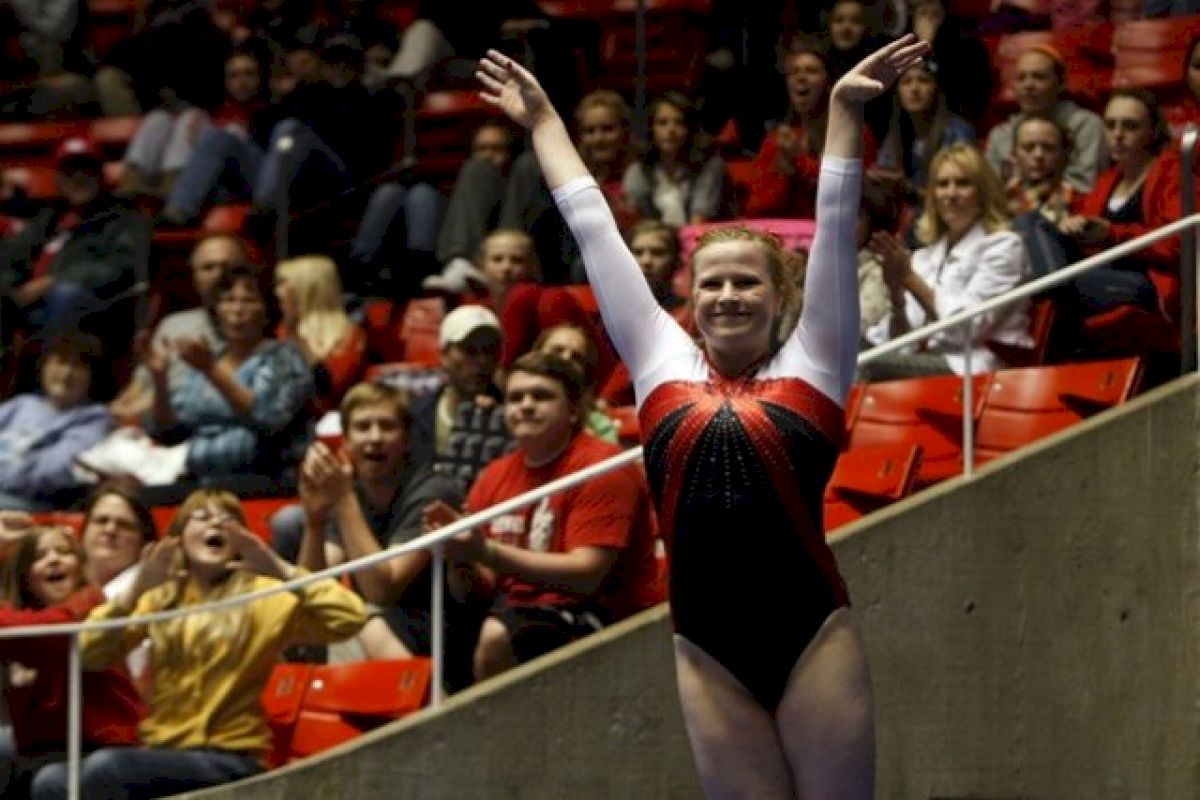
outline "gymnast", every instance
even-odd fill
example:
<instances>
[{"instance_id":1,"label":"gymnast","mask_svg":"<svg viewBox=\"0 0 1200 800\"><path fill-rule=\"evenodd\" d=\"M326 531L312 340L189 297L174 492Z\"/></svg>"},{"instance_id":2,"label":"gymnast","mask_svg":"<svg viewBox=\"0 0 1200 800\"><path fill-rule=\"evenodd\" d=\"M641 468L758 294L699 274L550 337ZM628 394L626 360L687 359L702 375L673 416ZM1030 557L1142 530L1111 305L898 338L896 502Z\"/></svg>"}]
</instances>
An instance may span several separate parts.
<instances>
[{"instance_id":1,"label":"gymnast","mask_svg":"<svg viewBox=\"0 0 1200 800\"><path fill-rule=\"evenodd\" d=\"M480 65L481 97L532 131L532 144L543 174L579 246L610 337L633 377L647 467L671 561L671 602L679 693L692 749L706 794L713 798L873 798L874 789L874 734L871 686L863 640L851 613L846 589L822 530L822 495L838 455L844 424L843 405L854 375L859 333L855 234L862 175L862 108L925 55L928 47L909 35L875 52L843 76L831 92L817 199L817 226L804 286L805 306L794 331L781 330L781 321L795 292L788 256L777 238L731 225L704 234L693 257L692 305L701 342L695 343L656 301L598 189L536 78L514 60L492 50Z\"/></svg>"}]
</instances>

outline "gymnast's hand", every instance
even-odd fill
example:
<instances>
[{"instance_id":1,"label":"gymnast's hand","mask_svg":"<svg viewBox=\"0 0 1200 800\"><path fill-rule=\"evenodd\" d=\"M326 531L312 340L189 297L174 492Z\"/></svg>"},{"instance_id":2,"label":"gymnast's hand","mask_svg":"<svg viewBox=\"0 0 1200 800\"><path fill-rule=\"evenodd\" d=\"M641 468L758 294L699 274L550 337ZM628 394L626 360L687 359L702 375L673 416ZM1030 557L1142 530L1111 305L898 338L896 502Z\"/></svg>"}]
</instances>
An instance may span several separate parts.
<instances>
[{"instance_id":1,"label":"gymnast's hand","mask_svg":"<svg viewBox=\"0 0 1200 800\"><path fill-rule=\"evenodd\" d=\"M867 56L841 78L832 89L831 98L848 104L863 104L879 96L891 86L902 73L919 62L931 50L927 43L917 40L914 35L908 34Z\"/></svg>"},{"instance_id":2,"label":"gymnast's hand","mask_svg":"<svg viewBox=\"0 0 1200 800\"><path fill-rule=\"evenodd\" d=\"M556 113L547 95L533 74L513 59L495 50L489 50L485 58L480 61L480 69L475 73L477 78L486 88L479 93L482 99L501 110L514 121L531 130L540 120L553 117Z\"/></svg>"}]
</instances>

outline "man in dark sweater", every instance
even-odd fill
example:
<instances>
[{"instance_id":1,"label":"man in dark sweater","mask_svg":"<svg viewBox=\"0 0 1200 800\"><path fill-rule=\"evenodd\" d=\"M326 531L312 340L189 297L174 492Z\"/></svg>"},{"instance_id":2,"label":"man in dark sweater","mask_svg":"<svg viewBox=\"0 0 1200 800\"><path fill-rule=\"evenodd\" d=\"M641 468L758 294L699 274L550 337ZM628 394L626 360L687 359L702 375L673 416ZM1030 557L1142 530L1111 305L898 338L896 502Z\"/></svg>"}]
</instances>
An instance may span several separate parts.
<instances>
[{"instance_id":1,"label":"man in dark sweater","mask_svg":"<svg viewBox=\"0 0 1200 800\"><path fill-rule=\"evenodd\" d=\"M458 483L425 465L414 464L408 457L408 439L411 422L404 394L396 389L364 382L349 390L340 408L345 442L343 454L319 442L311 447L301 468L300 485L302 533L297 564L312 570L373 554L421 534L423 508L437 500L456 504L462 499ZM386 643L387 632L365 630L361 639L369 657L400 657L406 654L426 655L430 652L431 614L430 556L425 551L401 556L353 574L354 586L367 601L375 605L400 645ZM451 690L470 684L470 651L484 612L457 601L447 591L447 673L444 679ZM284 510L272 520L273 534L279 536L289 517L294 525L297 512Z\"/></svg>"}]
</instances>

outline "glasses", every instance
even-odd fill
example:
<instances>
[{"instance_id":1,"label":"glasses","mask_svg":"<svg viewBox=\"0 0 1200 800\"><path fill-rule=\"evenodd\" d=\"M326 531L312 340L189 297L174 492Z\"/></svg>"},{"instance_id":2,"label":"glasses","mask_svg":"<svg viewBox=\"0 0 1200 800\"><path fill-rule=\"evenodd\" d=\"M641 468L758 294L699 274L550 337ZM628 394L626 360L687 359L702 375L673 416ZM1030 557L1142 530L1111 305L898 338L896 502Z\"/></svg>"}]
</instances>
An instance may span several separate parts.
<instances>
[{"instance_id":1,"label":"glasses","mask_svg":"<svg viewBox=\"0 0 1200 800\"><path fill-rule=\"evenodd\" d=\"M105 527L111 525L124 534L141 535L141 527L137 521L114 516L104 515L98 515L90 518L88 522L88 526Z\"/></svg>"},{"instance_id":2,"label":"glasses","mask_svg":"<svg viewBox=\"0 0 1200 800\"><path fill-rule=\"evenodd\" d=\"M190 513L187 518L187 522L195 522L203 524L208 523L216 525L222 524L227 521L233 519L232 515L222 511L218 512L208 508L197 508Z\"/></svg>"}]
</instances>

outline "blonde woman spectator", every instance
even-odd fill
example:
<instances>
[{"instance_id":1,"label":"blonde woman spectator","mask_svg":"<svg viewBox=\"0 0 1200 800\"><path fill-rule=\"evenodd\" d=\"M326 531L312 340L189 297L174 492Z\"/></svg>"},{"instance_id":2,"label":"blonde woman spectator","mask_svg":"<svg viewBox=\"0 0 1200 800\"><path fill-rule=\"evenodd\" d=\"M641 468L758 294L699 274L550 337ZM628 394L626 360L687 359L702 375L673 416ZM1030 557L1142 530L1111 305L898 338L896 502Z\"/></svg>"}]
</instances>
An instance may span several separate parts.
<instances>
[{"instance_id":1,"label":"blonde woman spectator","mask_svg":"<svg viewBox=\"0 0 1200 800\"><path fill-rule=\"evenodd\" d=\"M360 598L330 579L228 609L151 624L137 624L137 618L162 610L194 606L267 588L305 573L284 561L245 528L244 514L237 498L226 492L199 490L185 499L164 540L145 549L137 578L124 594L92 611L89 621L133 617L129 627L90 632L80 637L85 669L106 669L148 636L151 642L152 679L147 694L150 714L140 727L141 747L101 748L85 758L81 771L81 797L156 798L235 780L261 772L272 740L259 698L284 648L291 643L331 643L356 635L366 620ZM66 797L67 769L59 764L39 773L35 798Z\"/></svg>"},{"instance_id":2,"label":"blonde woman spectator","mask_svg":"<svg viewBox=\"0 0 1200 800\"><path fill-rule=\"evenodd\" d=\"M892 308L865 335L870 342L877 345L1014 289L1028 274L1028 259L1020 237L1010 229L1003 190L997 177L975 146L961 142L941 150L932 161L924 206L918 225L918 237L926 245L911 254L894 235L879 231L870 238L871 247L879 256ZM920 352L904 352L873 361L859 369L865 380L876 381L964 371L964 328L955 328L930 338ZM1030 346L1026 303L1020 302L978 319L970 342L973 371L982 372L1004 366L985 344L992 339L1019 346Z\"/></svg>"},{"instance_id":3,"label":"blonde woman spectator","mask_svg":"<svg viewBox=\"0 0 1200 800\"><path fill-rule=\"evenodd\" d=\"M292 341L313 368L318 410L324 411L336 408L342 396L356 382L366 363L366 336L362 328L351 321L345 311L341 286L334 261L324 256L307 256L282 261L276 267L274 291L280 307L282 320L278 332L278 339Z\"/></svg>"}]
</instances>

